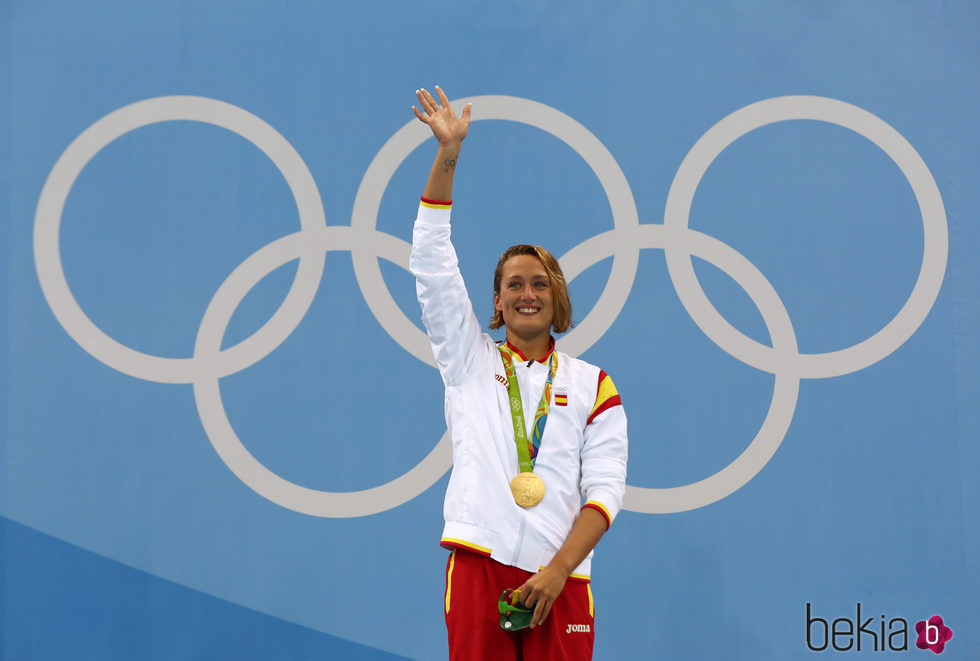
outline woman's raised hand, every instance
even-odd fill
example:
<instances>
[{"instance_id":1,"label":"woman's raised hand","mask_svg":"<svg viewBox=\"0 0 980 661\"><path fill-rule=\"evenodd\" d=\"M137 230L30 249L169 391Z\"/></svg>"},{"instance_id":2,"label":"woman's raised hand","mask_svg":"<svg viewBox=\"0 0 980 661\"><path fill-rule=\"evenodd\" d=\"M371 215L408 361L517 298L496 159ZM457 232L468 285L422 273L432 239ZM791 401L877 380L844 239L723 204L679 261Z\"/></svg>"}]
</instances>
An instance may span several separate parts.
<instances>
[{"instance_id":1,"label":"woman's raised hand","mask_svg":"<svg viewBox=\"0 0 980 661\"><path fill-rule=\"evenodd\" d=\"M425 88L415 91L422 109L412 106L413 111L418 119L429 126L440 145L448 145L452 143L459 143L466 137L469 125L472 105L468 103L464 108L461 116L455 116L446 93L438 85L434 88L439 98L438 102Z\"/></svg>"}]
</instances>

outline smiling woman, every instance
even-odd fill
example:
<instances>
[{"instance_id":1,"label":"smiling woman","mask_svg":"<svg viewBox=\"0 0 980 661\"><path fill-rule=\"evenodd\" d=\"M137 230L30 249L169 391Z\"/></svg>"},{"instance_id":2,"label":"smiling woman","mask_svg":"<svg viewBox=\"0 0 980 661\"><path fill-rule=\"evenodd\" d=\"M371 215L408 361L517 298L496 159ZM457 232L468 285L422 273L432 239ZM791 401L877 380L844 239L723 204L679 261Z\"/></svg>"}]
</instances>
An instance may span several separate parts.
<instances>
[{"instance_id":1,"label":"smiling woman","mask_svg":"<svg viewBox=\"0 0 980 661\"><path fill-rule=\"evenodd\" d=\"M571 325L571 306L565 280L557 261L546 249L521 243L506 250L499 259L494 276L494 315L489 325L492 330L506 325L508 341L530 357L539 357L545 355L550 347L550 332L553 325L555 332L564 333Z\"/></svg>"},{"instance_id":2,"label":"smiling woman","mask_svg":"<svg viewBox=\"0 0 980 661\"><path fill-rule=\"evenodd\" d=\"M571 325L571 307L566 282L556 259L545 249L520 243L501 254L494 276L494 315L489 328L506 327L506 341L498 345L480 329L466 291L450 239L452 184L462 142L468 132L471 106L456 117L444 92L437 87L438 100L425 90L416 91L422 110L412 107L418 119L430 127L439 145L415 222L411 263L425 324L446 389L447 422L453 438L454 465L446 495L442 545L452 551L447 563L445 609L451 660L540 658L591 659L594 637L594 608L589 576L593 549L621 508L625 485L627 453L626 417L614 384L603 370L556 350L552 331L563 334ZM519 621L511 619L515 610L531 614ZM532 421L525 422L524 411L537 410Z\"/></svg>"}]
</instances>

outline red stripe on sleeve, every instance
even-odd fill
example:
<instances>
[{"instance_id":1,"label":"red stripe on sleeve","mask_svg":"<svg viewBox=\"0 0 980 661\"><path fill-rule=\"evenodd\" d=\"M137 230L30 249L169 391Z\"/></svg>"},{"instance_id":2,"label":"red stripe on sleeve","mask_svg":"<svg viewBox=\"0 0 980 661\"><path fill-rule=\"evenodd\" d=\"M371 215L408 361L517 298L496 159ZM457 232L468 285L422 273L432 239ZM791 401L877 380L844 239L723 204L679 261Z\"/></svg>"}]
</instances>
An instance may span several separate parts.
<instances>
[{"instance_id":1,"label":"red stripe on sleeve","mask_svg":"<svg viewBox=\"0 0 980 661\"><path fill-rule=\"evenodd\" d=\"M617 394L607 400L594 411L587 420L587 424L589 424L599 415L603 412L615 406L621 405L621 397Z\"/></svg>"},{"instance_id":2,"label":"red stripe on sleeve","mask_svg":"<svg viewBox=\"0 0 980 661\"><path fill-rule=\"evenodd\" d=\"M609 518L608 514L604 509L593 503L589 502L584 505L582 509L588 508L593 509L601 514L605 520L607 525L607 530L611 526L611 522Z\"/></svg>"}]
</instances>

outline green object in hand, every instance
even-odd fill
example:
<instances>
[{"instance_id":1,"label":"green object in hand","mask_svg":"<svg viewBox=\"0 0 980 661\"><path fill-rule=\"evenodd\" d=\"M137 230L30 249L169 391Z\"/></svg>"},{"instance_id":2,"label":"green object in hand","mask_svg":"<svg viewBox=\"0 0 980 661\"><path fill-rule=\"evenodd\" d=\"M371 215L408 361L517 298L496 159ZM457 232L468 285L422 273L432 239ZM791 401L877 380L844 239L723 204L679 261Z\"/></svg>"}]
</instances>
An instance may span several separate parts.
<instances>
[{"instance_id":1,"label":"green object in hand","mask_svg":"<svg viewBox=\"0 0 980 661\"><path fill-rule=\"evenodd\" d=\"M500 627L506 631L516 631L529 627L533 613L533 609L529 609L518 605L519 602L520 590L505 589L502 593L498 601L498 611L500 614Z\"/></svg>"}]
</instances>

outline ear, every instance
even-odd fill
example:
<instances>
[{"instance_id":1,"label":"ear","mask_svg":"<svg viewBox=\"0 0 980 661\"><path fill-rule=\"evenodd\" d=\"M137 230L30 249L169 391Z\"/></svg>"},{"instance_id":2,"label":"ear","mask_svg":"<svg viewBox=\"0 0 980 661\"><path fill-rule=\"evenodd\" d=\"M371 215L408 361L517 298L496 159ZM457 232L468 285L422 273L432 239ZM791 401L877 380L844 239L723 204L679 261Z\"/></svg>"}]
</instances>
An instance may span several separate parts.
<instances>
[{"instance_id":1,"label":"ear","mask_svg":"<svg viewBox=\"0 0 980 661\"><path fill-rule=\"evenodd\" d=\"M493 296L494 302L494 307L496 311L501 311L502 313L503 308L502 304L500 300L499 292L494 292Z\"/></svg>"}]
</instances>

